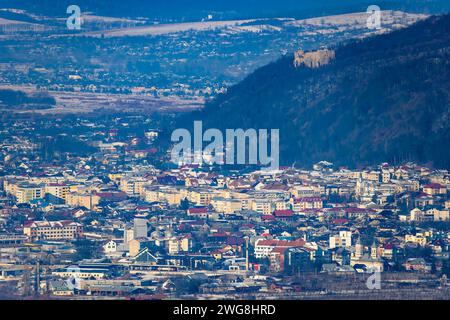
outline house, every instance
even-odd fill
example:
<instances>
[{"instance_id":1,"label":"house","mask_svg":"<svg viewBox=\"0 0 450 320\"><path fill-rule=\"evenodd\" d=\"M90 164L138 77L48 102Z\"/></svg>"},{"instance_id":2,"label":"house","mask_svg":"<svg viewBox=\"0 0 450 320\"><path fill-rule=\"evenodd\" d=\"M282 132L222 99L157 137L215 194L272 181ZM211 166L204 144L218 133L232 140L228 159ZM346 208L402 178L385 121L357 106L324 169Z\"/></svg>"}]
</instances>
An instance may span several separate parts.
<instances>
[{"instance_id":1,"label":"house","mask_svg":"<svg viewBox=\"0 0 450 320\"><path fill-rule=\"evenodd\" d=\"M414 199L414 204L416 207L425 208L423 207L434 205L434 201L435 201L433 197L423 193L419 195Z\"/></svg>"},{"instance_id":2,"label":"house","mask_svg":"<svg viewBox=\"0 0 450 320\"><path fill-rule=\"evenodd\" d=\"M450 200L446 200L448 201L445 201L444 207L446 208L444 209L450 209Z\"/></svg>"},{"instance_id":3,"label":"house","mask_svg":"<svg viewBox=\"0 0 450 320\"><path fill-rule=\"evenodd\" d=\"M430 209L426 210L426 215L433 216L433 221L446 221L450 220L450 217L449 210L447 209L432 208Z\"/></svg>"},{"instance_id":4,"label":"house","mask_svg":"<svg viewBox=\"0 0 450 320\"><path fill-rule=\"evenodd\" d=\"M192 207L194 208L190 208L187 210L187 214L188 216L202 219L206 219L208 216L208 208L206 207Z\"/></svg>"},{"instance_id":5,"label":"house","mask_svg":"<svg viewBox=\"0 0 450 320\"><path fill-rule=\"evenodd\" d=\"M30 207L36 209L40 211L46 212L50 212L54 210L55 208L54 204L43 199L35 199L30 201L29 200Z\"/></svg>"},{"instance_id":6,"label":"house","mask_svg":"<svg viewBox=\"0 0 450 320\"><path fill-rule=\"evenodd\" d=\"M71 211L71 215L76 218L79 218L86 214L87 212L86 208L84 208L78 207L80 208L76 208Z\"/></svg>"},{"instance_id":7,"label":"house","mask_svg":"<svg viewBox=\"0 0 450 320\"><path fill-rule=\"evenodd\" d=\"M345 213L345 215L349 218L361 218L366 217L374 213L375 211L371 209L355 207L349 207L344 209Z\"/></svg>"},{"instance_id":8,"label":"house","mask_svg":"<svg viewBox=\"0 0 450 320\"><path fill-rule=\"evenodd\" d=\"M115 253L118 251L119 245L117 241L111 240L104 244L103 246L103 250L105 254L110 254Z\"/></svg>"},{"instance_id":9,"label":"house","mask_svg":"<svg viewBox=\"0 0 450 320\"><path fill-rule=\"evenodd\" d=\"M413 235L408 234L406 235L405 236L405 243L414 243L419 245L423 247L424 246L427 244L427 238L424 236L419 234Z\"/></svg>"},{"instance_id":10,"label":"house","mask_svg":"<svg viewBox=\"0 0 450 320\"><path fill-rule=\"evenodd\" d=\"M424 215L423 211L417 208L415 208L410 211L410 221L422 221L424 216Z\"/></svg>"},{"instance_id":11,"label":"house","mask_svg":"<svg viewBox=\"0 0 450 320\"><path fill-rule=\"evenodd\" d=\"M381 257L389 260L394 259L397 249L394 245L389 243L386 243L382 245L380 249L380 255Z\"/></svg>"},{"instance_id":12,"label":"house","mask_svg":"<svg viewBox=\"0 0 450 320\"><path fill-rule=\"evenodd\" d=\"M294 218L294 212L291 210L275 210L273 214L273 215L277 220L284 221L292 221Z\"/></svg>"},{"instance_id":13,"label":"house","mask_svg":"<svg viewBox=\"0 0 450 320\"><path fill-rule=\"evenodd\" d=\"M277 240L272 240L258 239L255 243L254 251L255 255L256 258L260 259L266 257L268 257L274 248L279 247L283 248L283 247L287 248L294 247L300 247L305 245L305 241L301 239L293 240L295 241Z\"/></svg>"},{"instance_id":14,"label":"house","mask_svg":"<svg viewBox=\"0 0 450 320\"><path fill-rule=\"evenodd\" d=\"M443 195L447 193L447 191L446 187L438 183L432 183L423 186L423 191L424 193L432 196L435 195Z\"/></svg>"},{"instance_id":15,"label":"house","mask_svg":"<svg viewBox=\"0 0 450 320\"><path fill-rule=\"evenodd\" d=\"M431 264L426 262L425 259L421 258L410 258L403 265L407 271L415 271L424 273L428 273L432 271L432 266Z\"/></svg>"},{"instance_id":16,"label":"house","mask_svg":"<svg viewBox=\"0 0 450 320\"><path fill-rule=\"evenodd\" d=\"M52 295L59 296L70 296L74 295L74 289L73 287L69 287L68 281L64 280L57 279L50 281L50 282L49 288L50 286L50 291Z\"/></svg>"}]
</instances>

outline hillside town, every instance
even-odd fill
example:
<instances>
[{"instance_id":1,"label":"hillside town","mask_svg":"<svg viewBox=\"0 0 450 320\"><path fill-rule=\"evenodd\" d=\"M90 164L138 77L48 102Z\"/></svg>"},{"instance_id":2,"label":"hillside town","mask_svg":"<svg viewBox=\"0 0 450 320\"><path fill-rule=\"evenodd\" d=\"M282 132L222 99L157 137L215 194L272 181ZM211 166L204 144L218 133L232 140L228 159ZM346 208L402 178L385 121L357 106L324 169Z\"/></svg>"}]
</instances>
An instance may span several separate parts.
<instances>
[{"instance_id":1,"label":"hillside town","mask_svg":"<svg viewBox=\"0 0 450 320\"><path fill-rule=\"evenodd\" d=\"M261 298L280 297L307 298L369 296L384 297L390 294L442 296L448 295L450 227L450 175L448 171L406 162L396 165L383 164L359 169L350 169L322 161L307 170L295 166L269 171L253 168L233 169L191 165L164 167L150 163L158 156L155 143L160 132L149 128L141 136L125 134L137 117L110 118L122 130L100 125L91 126L86 118L71 122L70 127L84 126L95 131L94 135L84 132L95 152L84 155L58 152L23 137L32 125L11 125L11 134L3 141L0 153L1 188L0 209L0 296L20 296L118 298L227 298L234 297ZM375 273L379 274L381 282L377 289L368 288L366 279ZM56 120L47 120L56 128L62 125ZM54 161L46 160L49 153Z\"/></svg>"},{"instance_id":2,"label":"hillside town","mask_svg":"<svg viewBox=\"0 0 450 320\"><path fill-rule=\"evenodd\" d=\"M74 14L44 2L18 8L0 8L0 300L215 300L264 302L274 300L377 300L450 299L450 183L448 141L448 76L449 18L433 16L444 10L419 10L410 3L385 7L322 4L308 12L309 4L291 10L275 1L261 1L245 10L205 9L193 14L183 1L158 13L156 0L147 14L137 3L80 6ZM217 143L218 149L204 151L207 133L221 130L241 131L242 162L227 159L238 135ZM184 129L194 124L194 155L173 162L173 132ZM271 136L269 145L245 148L249 130L259 133L258 143ZM228 154L226 163L212 162L213 155ZM280 10L263 9L265 2L280 6ZM274 166L262 168L262 159L273 160ZM192 164L199 152L203 164ZM76 29L69 28L71 20L78 21ZM48 8L33 12L40 4ZM291 1L293 8L303 1Z\"/></svg>"}]
</instances>

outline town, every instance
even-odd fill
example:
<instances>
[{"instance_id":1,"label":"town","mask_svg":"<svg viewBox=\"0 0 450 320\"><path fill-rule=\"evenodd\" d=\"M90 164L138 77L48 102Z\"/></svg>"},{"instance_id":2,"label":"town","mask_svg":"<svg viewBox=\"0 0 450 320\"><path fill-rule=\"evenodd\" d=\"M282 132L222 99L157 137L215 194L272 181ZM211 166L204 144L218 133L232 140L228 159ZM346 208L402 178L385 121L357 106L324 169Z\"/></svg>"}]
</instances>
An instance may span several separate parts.
<instances>
[{"instance_id":1,"label":"town","mask_svg":"<svg viewBox=\"0 0 450 320\"><path fill-rule=\"evenodd\" d=\"M440 298L448 296L450 225L449 171L404 161L398 163L350 169L323 160L310 168L301 168L294 165L269 171L253 167L237 167L184 164L176 165L167 161L168 153L158 144L162 130L152 115L110 115L99 118L73 116L69 118L21 116L4 116L0 133L0 297L11 297L156 299L172 298L189 299L214 298L283 299L372 298ZM376 290L367 285L368 277L378 273L381 282Z\"/></svg>"},{"instance_id":2,"label":"town","mask_svg":"<svg viewBox=\"0 0 450 320\"><path fill-rule=\"evenodd\" d=\"M80 1L67 6L62 1L39 1L7 1L0 10L0 300L172 300L174 308L164 308L167 316L206 318L213 315L272 315L282 319L276 300L444 300L450 297L450 185L448 141L449 18L442 0L371 3L352 1L254 1L255 5L238 1L174 1L169 6L161 1ZM190 302L228 300L212 307Z\"/></svg>"}]
</instances>

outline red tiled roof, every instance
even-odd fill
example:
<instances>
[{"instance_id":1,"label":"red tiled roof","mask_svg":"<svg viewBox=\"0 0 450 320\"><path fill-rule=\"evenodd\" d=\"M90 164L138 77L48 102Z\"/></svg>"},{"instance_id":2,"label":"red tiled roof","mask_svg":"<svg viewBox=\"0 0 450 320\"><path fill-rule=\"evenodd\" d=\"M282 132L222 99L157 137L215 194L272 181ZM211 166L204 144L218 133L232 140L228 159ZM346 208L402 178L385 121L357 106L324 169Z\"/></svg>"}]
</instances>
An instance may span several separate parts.
<instances>
[{"instance_id":1,"label":"red tiled roof","mask_svg":"<svg viewBox=\"0 0 450 320\"><path fill-rule=\"evenodd\" d=\"M219 232L211 234L210 233L209 237L216 237L223 238L228 237L228 234L223 232Z\"/></svg>"},{"instance_id":2,"label":"red tiled roof","mask_svg":"<svg viewBox=\"0 0 450 320\"><path fill-rule=\"evenodd\" d=\"M303 197L301 198L296 198L294 199L294 203L307 202L318 202L323 200L319 197Z\"/></svg>"},{"instance_id":3,"label":"red tiled roof","mask_svg":"<svg viewBox=\"0 0 450 320\"><path fill-rule=\"evenodd\" d=\"M292 217L294 214L295 213L291 210L275 210L273 214L276 217Z\"/></svg>"},{"instance_id":4,"label":"red tiled roof","mask_svg":"<svg viewBox=\"0 0 450 320\"><path fill-rule=\"evenodd\" d=\"M350 207L343 209L348 213L357 213L370 212L372 213L376 212L376 211L372 209L368 209L355 207Z\"/></svg>"},{"instance_id":5,"label":"red tiled roof","mask_svg":"<svg viewBox=\"0 0 450 320\"><path fill-rule=\"evenodd\" d=\"M34 221L27 221L24 223L24 227L31 227L33 225Z\"/></svg>"},{"instance_id":6,"label":"red tiled roof","mask_svg":"<svg viewBox=\"0 0 450 320\"><path fill-rule=\"evenodd\" d=\"M350 222L346 219L333 219L332 223L335 224L344 224Z\"/></svg>"},{"instance_id":7,"label":"red tiled roof","mask_svg":"<svg viewBox=\"0 0 450 320\"><path fill-rule=\"evenodd\" d=\"M304 246L304 245L306 242L305 241L301 239L298 239L294 241L276 240L259 240L257 243L258 246L263 246L282 247L289 247Z\"/></svg>"},{"instance_id":8,"label":"red tiled roof","mask_svg":"<svg viewBox=\"0 0 450 320\"><path fill-rule=\"evenodd\" d=\"M240 237L230 236L226 238L226 243L229 245L238 245L238 246L242 245L245 241L244 239Z\"/></svg>"},{"instance_id":9,"label":"red tiled roof","mask_svg":"<svg viewBox=\"0 0 450 320\"><path fill-rule=\"evenodd\" d=\"M64 227L68 225L75 225L80 226L82 225L71 220L61 220L59 221L28 221L24 223L24 227L53 227L57 228Z\"/></svg>"},{"instance_id":10,"label":"red tiled roof","mask_svg":"<svg viewBox=\"0 0 450 320\"><path fill-rule=\"evenodd\" d=\"M205 207L197 207L193 208L189 208L188 210L188 213L192 214L193 213L207 213L208 211L209 210Z\"/></svg>"},{"instance_id":11,"label":"red tiled roof","mask_svg":"<svg viewBox=\"0 0 450 320\"><path fill-rule=\"evenodd\" d=\"M444 186L438 183L432 183L425 185L424 188L429 188L436 189L445 188Z\"/></svg>"},{"instance_id":12,"label":"red tiled roof","mask_svg":"<svg viewBox=\"0 0 450 320\"><path fill-rule=\"evenodd\" d=\"M96 193L96 195L102 198L110 199L127 198L127 194L123 192L99 192L101 193Z\"/></svg>"},{"instance_id":13,"label":"red tiled roof","mask_svg":"<svg viewBox=\"0 0 450 320\"><path fill-rule=\"evenodd\" d=\"M284 254L284 252L289 248L285 247L275 247L271 252L271 253L275 253Z\"/></svg>"}]
</instances>

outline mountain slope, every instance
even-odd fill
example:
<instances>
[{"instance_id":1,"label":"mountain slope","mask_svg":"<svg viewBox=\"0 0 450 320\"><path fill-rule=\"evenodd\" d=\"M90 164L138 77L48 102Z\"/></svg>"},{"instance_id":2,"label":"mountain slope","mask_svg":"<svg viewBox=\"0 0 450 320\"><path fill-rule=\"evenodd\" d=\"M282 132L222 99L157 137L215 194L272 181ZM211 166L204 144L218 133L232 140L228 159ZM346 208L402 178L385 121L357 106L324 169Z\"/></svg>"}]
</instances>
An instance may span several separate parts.
<instances>
[{"instance_id":1,"label":"mountain slope","mask_svg":"<svg viewBox=\"0 0 450 320\"><path fill-rule=\"evenodd\" d=\"M378 163L382 161L396 162L411 160L450 168L450 15L431 18L406 29L344 45L335 49L335 59L329 64L320 68L294 67L293 56L287 56L274 63L260 69L207 105L201 112L192 114L181 122L186 125L195 119L203 120L204 127L227 128L280 128L280 163L288 165L295 161L305 166L320 160L328 160L343 165L357 166Z\"/></svg>"}]
</instances>

